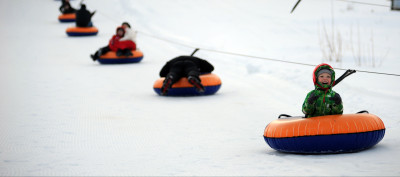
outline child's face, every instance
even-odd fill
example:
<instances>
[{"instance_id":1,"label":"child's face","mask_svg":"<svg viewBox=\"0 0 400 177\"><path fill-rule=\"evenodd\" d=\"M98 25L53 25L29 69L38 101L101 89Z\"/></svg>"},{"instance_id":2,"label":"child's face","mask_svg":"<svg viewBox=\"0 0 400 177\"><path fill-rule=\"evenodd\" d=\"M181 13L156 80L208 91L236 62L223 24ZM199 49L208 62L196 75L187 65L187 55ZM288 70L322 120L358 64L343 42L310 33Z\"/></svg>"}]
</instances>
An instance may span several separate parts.
<instances>
[{"instance_id":1,"label":"child's face","mask_svg":"<svg viewBox=\"0 0 400 177\"><path fill-rule=\"evenodd\" d=\"M118 30L117 33L118 36L123 36L124 32L122 30Z\"/></svg>"},{"instance_id":2,"label":"child's face","mask_svg":"<svg viewBox=\"0 0 400 177\"><path fill-rule=\"evenodd\" d=\"M331 75L327 73L323 73L319 75L318 78L318 82L319 82L324 85L330 85L331 83Z\"/></svg>"}]
</instances>

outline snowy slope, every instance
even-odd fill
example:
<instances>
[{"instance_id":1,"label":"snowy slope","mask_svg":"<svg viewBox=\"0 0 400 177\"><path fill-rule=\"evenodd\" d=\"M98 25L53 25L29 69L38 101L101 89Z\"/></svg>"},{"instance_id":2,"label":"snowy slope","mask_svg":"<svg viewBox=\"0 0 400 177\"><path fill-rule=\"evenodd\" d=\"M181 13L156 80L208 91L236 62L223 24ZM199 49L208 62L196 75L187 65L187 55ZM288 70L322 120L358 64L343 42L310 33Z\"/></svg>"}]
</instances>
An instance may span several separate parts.
<instances>
[{"instance_id":1,"label":"snowy slope","mask_svg":"<svg viewBox=\"0 0 400 177\"><path fill-rule=\"evenodd\" d=\"M342 96L346 114L366 110L382 118L387 129L384 139L373 148L357 153L326 155L301 155L280 153L268 147L262 137L265 126L280 114L301 115L301 105L308 91L313 89L311 74L313 67L218 53L200 49L196 56L209 60L216 68L214 73L220 76L223 83L221 89L215 95L200 97L160 97L151 89L160 69L169 58L189 54L195 49L156 39L150 35L196 47L313 64L324 62L321 51L319 34L324 22L329 30L333 14L336 33L340 31L343 38L343 63L329 63L336 67L398 74L400 50L399 12L390 11L388 7L356 4L342 1L314 0L302 1L293 14L289 13L296 0L255 0L251 1L239 0L171 0L167 1L155 0L85 0L88 10L98 10L93 18L94 25L100 29L96 37L70 38L66 36L65 29L74 24L61 24L57 21L59 1L43 0L34 1L18 0L1 0L0 5L0 89L0 176L13 176L158 175L196 175L201 176L238 175L242 176L291 175L318 176L323 175L400 176L399 129L400 86L398 77L358 72L346 79L334 89ZM122 21L129 21L138 32L138 46L145 56L141 63L109 66L92 62L88 55L106 44ZM351 38L355 41L359 40L363 49L373 46L376 60L383 62L378 68L369 65L357 66L353 58ZM388 0L375 0L375 4L390 5ZM71 1L75 8L80 1ZM337 70L338 76L345 71Z\"/></svg>"}]
</instances>

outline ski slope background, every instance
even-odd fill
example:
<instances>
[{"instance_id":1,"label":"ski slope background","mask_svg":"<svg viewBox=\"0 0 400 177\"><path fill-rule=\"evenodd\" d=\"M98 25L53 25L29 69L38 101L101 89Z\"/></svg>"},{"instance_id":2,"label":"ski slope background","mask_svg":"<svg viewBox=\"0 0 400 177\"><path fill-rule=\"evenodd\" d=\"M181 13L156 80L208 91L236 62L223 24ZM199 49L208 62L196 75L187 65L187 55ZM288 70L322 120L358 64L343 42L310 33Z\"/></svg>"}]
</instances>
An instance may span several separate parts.
<instances>
[{"instance_id":1,"label":"ski slope background","mask_svg":"<svg viewBox=\"0 0 400 177\"><path fill-rule=\"evenodd\" d=\"M0 176L30 176L141 175L145 176L156 175L260 176L295 175L314 176L325 175L400 176L400 142L398 138L400 125L400 92L399 77L358 72L350 76L333 89L343 97L344 113L353 113L364 110L379 116L386 125L386 134L383 140L373 148L355 153L327 155L303 155L280 153L272 149L264 142L263 133L265 126L280 114L301 115L301 106L307 93L313 89L312 76L313 67L218 53L200 49L195 55L211 62L222 81L222 87L215 95L199 97L160 97L151 89L160 69L169 59L181 55L188 55L195 49L155 38L161 38L190 46L318 65L324 61L335 67L399 74L400 38L400 12L390 11L389 7L365 5L341 1L303 0L292 15L289 11L298 0L252 0L187 1L181 0L130 0L85 0L88 10L97 10L93 20L94 25L100 29L96 37L69 38L64 30L74 24L60 24L57 19L60 1L44 0L33 1L21 0L1 0L0 5L0 160ZM138 32L137 44L145 56L141 63L120 65L101 65L91 60L88 56L106 44L122 21L129 21ZM319 37L324 23L329 34L332 30L332 15L334 19L334 32L341 32L343 43L343 63L329 62L323 59ZM367 62L360 67L356 64L351 47L359 48L364 58L368 58L372 49L379 65L374 67ZM390 6L390 1L381 0L377 1L363 1ZM73 7L78 7L79 1L72 1ZM339 76L345 71L335 70Z\"/></svg>"}]
</instances>

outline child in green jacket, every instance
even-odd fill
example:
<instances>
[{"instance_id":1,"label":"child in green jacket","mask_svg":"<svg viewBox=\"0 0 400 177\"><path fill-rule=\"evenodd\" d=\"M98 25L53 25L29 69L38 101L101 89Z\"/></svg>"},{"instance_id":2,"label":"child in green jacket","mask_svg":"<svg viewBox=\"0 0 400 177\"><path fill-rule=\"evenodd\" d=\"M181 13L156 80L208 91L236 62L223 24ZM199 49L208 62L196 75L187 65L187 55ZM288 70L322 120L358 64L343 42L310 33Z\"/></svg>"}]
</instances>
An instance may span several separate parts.
<instances>
[{"instance_id":1,"label":"child in green jacket","mask_svg":"<svg viewBox=\"0 0 400 177\"><path fill-rule=\"evenodd\" d=\"M339 94L332 90L334 84L335 78L335 73L332 67L328 64L322 63L315 68L313 74L313 78L315 89L308 93L302 106L302 110L306 117L312 117L328 115L343 114L343 107L342 100Z\"/></svg>"}]
</instances>

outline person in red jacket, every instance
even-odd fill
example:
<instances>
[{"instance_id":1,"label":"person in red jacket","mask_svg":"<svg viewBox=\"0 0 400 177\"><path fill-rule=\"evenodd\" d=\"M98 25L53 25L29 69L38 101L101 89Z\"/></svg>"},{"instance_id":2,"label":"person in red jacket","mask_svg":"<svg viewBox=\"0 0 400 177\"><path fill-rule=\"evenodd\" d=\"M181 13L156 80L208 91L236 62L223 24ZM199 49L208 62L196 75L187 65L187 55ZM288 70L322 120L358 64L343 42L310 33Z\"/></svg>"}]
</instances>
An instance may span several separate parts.
<instances>
[{"instance_id":1,"label":"person in red jacket","mask_svg":"<svg viewBox=\"0 0 400 177\"><path fill-rule=\"evenodd\" d=\"M105 54L110 51L112 51L116 52L116 55L119 56L131 56L133 55L131 51L132 50L136 50L136 45L134 41L130 40L119 40L125 36L125 31L123 27L118 27L116 31L116 34L110 39L109 43L110 44L106 46L101 48L94 53L96 54L91 54L90 56L94 62L95 61L102 55Z\"/></svg>"},{"instance_id":2,"label":"person in red jacket","mask_svg":"<svg viewBox=\"0 0 400 177\"><path fill-rule=\"evenodd\" d=\"M122 27L118 27L116 31L116 33L111 39L109 42L109 46L110 50L116 52L116 55L119 56L125 55L126 56L132 56L132 54L131 50L136 50L136 45L133 41L129 40L121 41L119 40L124 37L125 33L125 29Z\"/></svg>"}]
</instances>

